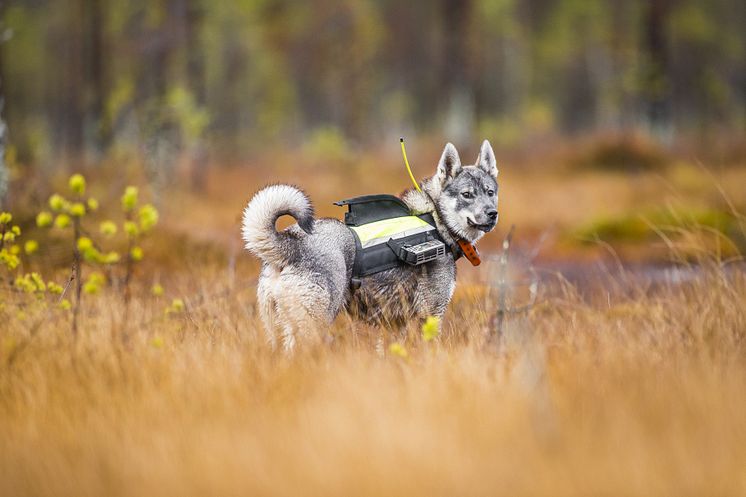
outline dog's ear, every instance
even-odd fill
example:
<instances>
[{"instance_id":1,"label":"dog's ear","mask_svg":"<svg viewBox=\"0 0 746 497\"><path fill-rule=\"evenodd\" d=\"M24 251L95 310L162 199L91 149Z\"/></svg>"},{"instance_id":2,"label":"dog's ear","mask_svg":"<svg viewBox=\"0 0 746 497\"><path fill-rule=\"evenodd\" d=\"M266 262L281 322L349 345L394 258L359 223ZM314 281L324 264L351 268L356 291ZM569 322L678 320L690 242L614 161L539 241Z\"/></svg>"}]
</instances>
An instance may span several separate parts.
<instances>
[{"instance_id":1,"label":"dog's ear","mask_svg":"<svg viewBox=\"0 0 746 497\"><path fill-rule=\"evenodd\" d=\"M445 183L449 179L455 177L461 169L461 163L459 155L454 145L448 142L445 147L437 167L437 176L441 183Z\"/></svg>"},{"instance_id":2,"label":"dog's ear","mask_svg":"<svg viewBox=\"0 0 746 497\"><path fill-rule=\"evenodd\" d=\"M495 178L498 176L498 171L495 156L493 150L489 141L485 139L482 144L479 155L477 159L476 165L483 170Z\"/></svg>"}]
</instances>

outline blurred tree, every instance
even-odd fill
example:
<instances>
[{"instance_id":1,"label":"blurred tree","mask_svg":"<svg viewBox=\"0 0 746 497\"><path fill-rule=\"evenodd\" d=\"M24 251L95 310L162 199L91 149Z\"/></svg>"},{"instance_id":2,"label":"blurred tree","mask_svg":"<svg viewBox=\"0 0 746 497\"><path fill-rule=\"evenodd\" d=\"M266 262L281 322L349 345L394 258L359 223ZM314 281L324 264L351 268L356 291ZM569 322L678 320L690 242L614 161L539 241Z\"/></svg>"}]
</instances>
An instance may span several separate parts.
<instances>
[{"instance_id":1,"label":"blurred tree","mask_svg":"<svg viewBox=\"0 0 746 497\"><path fill-rule=\"evenodd\" d=\"M410 0L319 0L311 3L288 0L22 0L3 4L0 17L14 37L0 46L6 119L20 164L71 165L107 157L145 160L157 182L166 183L182 158L195 189L203 187L208 162L230 161L281 141L307 145L319 130L340 136L350 145L381 140L409 130L446 136L465 144L477 129L503 145L520 145L547 135L630 130L641 125L665 137L728 135L743 138L746 124L746 4L741 0L596 0Z\"/></svg>"},{"instance_id":2,"label":"blurred tree","mask_svg":"<svg viewBox=\"0 0 746 497\"><path fill-rule=\"evenodd\" d=\"M53 127L56 131L56 141L67 164L76 169L84 149L84 97L85 71L83 57L83 37L84 33L82 20L85 12L85 0L70 0L69 5L59 4L52 6L59 19L52 25L50 49L65 63L60 69L65 70L50 88L54 96L56 116Z\"/></svg>"},{"instance_id":3,"label":"blurred tree","mask_svg":"<svg viewBox=\"0 0 746 497\"><path fill-rule=\"evenodd\" d=\"M105 151L109 144L110 137L108 133L108 128L102 125L102 117L104 113L104 104L107 98L107 81L104 57L107 50L104 37L105 19L104 7L101 0L85 0L84 17L86 26L85 55L86 80L87 86L85 121L87 126L92 148L96 156L100 156Z\"/></svg>"},{"instance_id":4,"label":"blurred tree","mask_svg":"<svg viewBox=\"0 0 746 497\"><path fill-rule=\"evenodd\" d=\"M186 43L187 57L187 75L190 90L194 98L196 106L200 109L204 109L207 103L205 69L202 34L202 28L205 16L205 8L200 0L186 0L186 14L184 35ZM204 191L206 184L206 176L209 157L206 144L200 129L199 136L195 138L196 142L192 148L190 160L191 178L191 187L198 191Z\"/></svg>"},{"instance_id":5,"label":"blurred tree","mask_svg":"<svg viewBox=\"0 0 746 497\"><path fill-rule=\"evenodd\" d=\"M7 209L7 200L9 176L8 166L6 160L8 137L8 127L3 117L5 100L4 99L2 89L2 80L0 76L0 208Z\"/></svg>"},{"instance_id":6,"label":"blurred tree","mask_svg":"<svg viewBox=\"0 0 746 497\"><path fill-rule=\"evenodd\" d=\"M5 99L4 82L4 61L0 50L0 209L7 209L7 201L9 174L6 158L8 139L8 128L4 116ZM10 38L12 34L6 26L4 22L0 22L0 44L4 43ZM3 3L0 7L0 16L4 19L3 15L6 6Z\"/></svg>"},{"instance_id":7,"label":"blurred tree","mask_svg":"<svg viewBox=\"0 0 746 497\"><path fill-rule=\"evenodd\" d=\"M645 70L644 94L647 120L650 128L657 136L669 136L671 120L670 98L671 88L669 78L670 72L668 38L668 21L671 9L671 0L649 0L645 14L644 27L644 39L643 43L647 66Z\"/></svg>"},{"instance_id":8,"label":"blurred tree","mask_svg":"<svg viewBox=\"0 0 746 497\"><path fill-rule=\"evenodd\" d=\"M441 0L444 44L443 48L441 84L446 96L446 132L454 141L461 142L469 141L474 123L475 109L472 75L470 69L469 31L472 20L473 8L473 0Z\"/></svg>"}]
</instances>

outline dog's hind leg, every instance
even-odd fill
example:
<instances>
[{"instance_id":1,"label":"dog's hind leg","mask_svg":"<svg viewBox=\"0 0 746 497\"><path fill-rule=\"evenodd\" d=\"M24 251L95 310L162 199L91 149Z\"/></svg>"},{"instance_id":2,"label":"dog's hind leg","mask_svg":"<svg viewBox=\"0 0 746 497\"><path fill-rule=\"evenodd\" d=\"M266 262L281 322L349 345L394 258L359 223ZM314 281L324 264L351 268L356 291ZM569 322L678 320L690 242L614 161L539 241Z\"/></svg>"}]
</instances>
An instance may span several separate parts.
<instances>
[{"instance_id":1,"label":"dog's hind leg","mask_svg":"<svg viewBox=\"0 0 746 497\"><path fill-rule=\"evenodd\" d=\"M262 318L264 334L267 344L274 350L277 348L277 333L276 304L273 299L269 299L260 303L260 314Z\"/></svg>"},{"instance_id":2,"label":"dog's hind leg","mask_svg":"<svg viewBox=\"0 0 746 497\"><path fill-rule=\"evenodd\" d=\"M298 342L302 342L310 344L317 344L323 342L323 337L336 314L331 295L330 287L335 288L323 280L319 280L318 274L291 267L287 267L278 273L272 268L265 270L262 282L266 284L266 289L274 305L270 313L281 329L283 349L287 352L291 352ZM337 300L342 301L341 297Z\"/></svg>"},{"instance_id":3,"label":"dog's hind leg","mask_svg":"<svg viewBox=\"0 0 746 497\"><path fill-rule=\"evenodd\" d=\"M288 321L292 323L292 327L295 333L296 342L303 343L305 347L311 346L312 347L324 343L330 323L325 313L320 313L316 310L323 306L324 302L320 301L316 303L316 309L309 308L307 305L300 305L295 308L293 312L288 314Z\"/></svg>"},{"instance_id":4,"label":"dog's hind leg","mask_svg":"<svg viewBox=\"0 0 746 497\"><path fill-rule=\"evenodd\" d=\"M292 314L292 304L279 296L273 302L273 313L275 326L272 329L278 331L283 351L288 354L292 353L297 341L296 334L295 324L291 318ZM276 340L276 337L273 332L273 339Z\"/></svg>"},{"instance_id":5,"label":"dog's hind leg","mask_svg":"<svg viewBox=\"0 0 746 497\"><path fill-rule=\"evenodd\" d=\"M283 323L283 331L282 335L283 347L284 351L289 354L293 352L296 342L295 331L292 324L287 321Z\"/></svg>"},{"instance_id":6,"label":"dog's hind leg","mask_svg":"<svg viewBox=\"0 0 746 497\"><path fill-rule=\"evenodd\" d=\"M307 344L311 344L319 342L324 327L320 324L319 316L315 316L304 304L288 299L277 300L277 309L278 319L281 323L282 329L282 338L283 348L286 353L292 353L297 344L300 342Z\"/></svg>"},{"instance_id":7,"label":"dog's hind leg","mask_svg":"<svg viewBox=\"0 0 746 497\"><path fill-rule=\"evenodd\" d=\"M257 289L257 299L259 311L262 322L266 340L273 350L277 347L277 303L272 294L270 282L265 279L260 279Z\"/></svg>"}]
</instances>

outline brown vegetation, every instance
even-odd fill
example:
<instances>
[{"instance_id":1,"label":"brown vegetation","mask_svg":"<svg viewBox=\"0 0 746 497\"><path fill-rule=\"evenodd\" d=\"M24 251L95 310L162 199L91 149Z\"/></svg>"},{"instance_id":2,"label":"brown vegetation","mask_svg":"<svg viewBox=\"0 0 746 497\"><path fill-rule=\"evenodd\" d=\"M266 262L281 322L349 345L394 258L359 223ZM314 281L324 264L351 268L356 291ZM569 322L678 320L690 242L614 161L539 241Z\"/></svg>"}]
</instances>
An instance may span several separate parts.
<instances>
[{"instance_id":1,"label":"brown vegetation","mask_svg":"<svg viewBox=\"0 0 746 497\"><path fill-rule=\"evenodd\" d=\"M112 289L86 299L76 340L70 333L69 311L5 305L0 368L0 494L9 495L331 495L490 495L500 491L511 495L702 494L736 495L746 493L746 306L746 276L738 263L725 264L708 246L706 225L673 239L674 255L691 254L693 246L701 247L699 260L684 279L665 278L654 283L622 273L579 289L558 276L544 275L538 304L524 315L509 315L500 340L489 342L496 299L489 287L489 268L464 272L440 339L426 343L414 326L399 353L377 356L372 332L340 317L323 345L288 358L270 350L263 341L253 303L256 264L223 237L232 232L232 189L245 191L244 183L223 179L187 221L178 215L190 201L190 195L173 193L165 213L165 222L147 249L150 261L136 282L126 319L120 295ZM152 277L164 282L168 295L184 296L186 307L164 314L167 298L146 296ZM317 178L311 184L322 199L338 190ZM528 180L520 176L505 195L520 196ZM512 216L521 219L523 207L508 205Z\"/></svg>"},{"instance_id":2,"label":"brown vegetation","mask_svg":"<svg viewBox=\"0 0 746 497\"><path fill-rule=\"evenodd\" d=\"M408 357L375 355L370 336L341 319L330 344L286 358L273 353L262 343L249 290L225 287L221 273L201 274L202 289L179 316L163 317L148 298L135 300L130 339L124 344L116 336L122 324L118 295L104 295L90 304L77 342L72 339L66 319L56 314L11 365L6 362L10 349L28 338L26 321L11 320L5 334L0 393L0 493L7 495L331 495L489 495L499 491L514 495L624 494L629 495L734 495L746 493L746 362L746 278L741 270L703 267L692 282L652 290L620 281L598 305L586 302L567 285L548 286L541 304L525 317L510 319L499 346L486 346L491 300L465 286L460 290L439 343L424 343L413 329L406 346Z\"/></svg>"}]
</instances>

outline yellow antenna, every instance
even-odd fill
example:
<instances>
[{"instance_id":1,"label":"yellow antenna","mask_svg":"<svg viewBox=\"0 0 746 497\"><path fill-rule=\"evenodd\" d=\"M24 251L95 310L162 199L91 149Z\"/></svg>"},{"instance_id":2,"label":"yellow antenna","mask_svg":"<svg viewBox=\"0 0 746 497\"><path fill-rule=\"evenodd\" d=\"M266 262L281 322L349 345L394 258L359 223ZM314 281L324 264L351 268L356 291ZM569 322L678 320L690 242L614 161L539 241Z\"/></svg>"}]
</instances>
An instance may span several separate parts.
<instances>
[{"instance_id":1,"label":"yellow antenna","mask_svg":"<svg viewBox=\"0 0 746 497\"><path fill-rule=\"evenodd\" d=\"M404 137L400 137L400 143L403 157L407 171L412 182L414 186L417 190L421 192L421 190L412 172L407 158L404 141Z\"/></svg>"}]
</instances>

